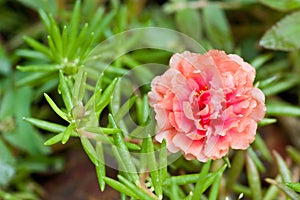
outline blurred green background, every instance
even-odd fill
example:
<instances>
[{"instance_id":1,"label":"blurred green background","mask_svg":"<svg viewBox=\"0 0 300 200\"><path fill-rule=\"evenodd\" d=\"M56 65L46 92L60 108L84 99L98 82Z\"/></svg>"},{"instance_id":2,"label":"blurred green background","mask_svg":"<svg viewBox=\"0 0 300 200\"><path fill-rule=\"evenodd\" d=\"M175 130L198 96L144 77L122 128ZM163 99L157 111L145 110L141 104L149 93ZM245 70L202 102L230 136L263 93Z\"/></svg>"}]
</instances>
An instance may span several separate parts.
<instances>
[{"instance_id":1,"label":"blurred green background","mask_svg":"<svg viewBox=\"0 0 300 200\"><path fill-rule=\"evenodd\" d=\"M294 182L299 181L300 147L299 105L300 101L299 83L300 79L300 41L299 37L300 27L300 2L296 0L242 0L204 1L172 0L168 1L132 0L117 1L86 0L82 1L79 30L84 29L85 23L90 24L86 30L89 35L92 31L94 35L84 51L75 53L72 58L87 53L102 41L120 32L139 27L163 27L181 32L196 40L206 49L220 49L230 53L237 53L257 69L256 83L267 96L267 118L260 125L273 124L261 128L258 141L254 144L252 154L257 160L262 186L266 191L269 186L264 180L265 176L275 178L279 172L272 168L276 162L269 153L274 149L280 153L290 167ZM50 23L54 20L61 32L66 24L72 26L72 12L75 2L70 0L0 0L0 199L56 199L60 197L51 197L53 192L64 190L50 187L52 178L67 173L72 162L89 166L87 159L80 149L80 144L74 139L65 145L59 144L50 147L43 144L52 134L34 127L22 119L26 117L34 117L65 125L50 108L44 98L43 93L50 94L60 107L64 104L57 92L58 78L57 71L35 71L17 70L17 66L62 66L61 60L49 53L51 49L47 35L54 35L49 24L45 24L45 13L51 13ZM116 61L112 65L122 68L111 72L117 74L136 65L150 62L167 64L171 54L160 50L143 49L131 53L129 57ZM234 189L230 188L222 195L234 198L242 192L251 199L251 192L240 183ZM107 195L108 199L118 198L114 192L101 194L96 192L95 196ZM97 179L90 179L91 183L97 191ZM175 166L174 171L179 169L189 171L185 166ZM78 194L68 199L87 199ZM74 174L79 174L80 168L76 168L71 177L76 177ZM79 41L83 41L78 46L86 44L88 37ZM163 43L161 36L157 36L157 43ZM121 49L127 44L121 44L113 50ZM44 44L46 48L38 46L34 41ZM80 162L76 157L82 158L86 162ZM262 151L259 141L266 149ZM61 191L61 199L66 198ZM64 73L69 72L66 65ZM109 172L114 176L116 171ZM93 172L91 177L97 176ZM241 170L241 174L246 172Z\"/></svg>"}]
</instances>

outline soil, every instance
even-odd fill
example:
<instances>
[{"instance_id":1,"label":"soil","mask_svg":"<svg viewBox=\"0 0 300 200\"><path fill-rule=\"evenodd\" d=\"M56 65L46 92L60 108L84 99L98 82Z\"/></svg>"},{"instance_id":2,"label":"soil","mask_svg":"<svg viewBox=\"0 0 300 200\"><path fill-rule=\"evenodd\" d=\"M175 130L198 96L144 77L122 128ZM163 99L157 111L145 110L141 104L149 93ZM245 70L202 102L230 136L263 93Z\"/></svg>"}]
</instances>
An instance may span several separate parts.
<instances>
[{"instance_id":1,"label":"soil","mask_svg":"<svg viewBox=\"0 0 300 200\"><path fill-rule=\"evenodd\" d=\"M63 152L65 159L65 165L64 170L60 173L55 174L50 176L44 177L41 184L44 189L45 193L43 199L46 200L98 200L102 199L109 200L119 200L120 196L118 192L106 185L104 192L101 192L98 183L97 177L93 163L89 159L80 145L75 143L71 147L69 146L65 152ZM116 170L107 167L107 176L112 177L116 177Z\"/></svg>"}]
</instances>

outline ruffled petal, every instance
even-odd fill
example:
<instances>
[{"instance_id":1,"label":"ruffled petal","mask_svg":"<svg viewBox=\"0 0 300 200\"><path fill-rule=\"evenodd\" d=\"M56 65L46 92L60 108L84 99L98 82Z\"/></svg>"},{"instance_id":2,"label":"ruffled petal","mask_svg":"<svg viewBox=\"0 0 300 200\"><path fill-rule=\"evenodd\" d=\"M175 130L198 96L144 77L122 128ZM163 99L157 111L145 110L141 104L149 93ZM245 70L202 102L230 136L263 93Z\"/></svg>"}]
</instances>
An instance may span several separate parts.
<instances>
[{"instance_id":1,"label":"ruffled petal","mask_svg":"<svg viewBox=\"0 0 300 200\"><path fill-rule=\"evenodd\" d=\"M257 122L263 118L266 111L264 94L258 88L254 88L253 83L255 76L255 69L240 57L234 54L226 55L225 51L211 50L202 55L188 52L174 54L170 60L170 68L164 74L153 79L151 86L151 90L148 95L149 99L149 103L154 109L158 126L158 130L155 139L161 143L164 138L167 143L167 147L170 152L174 152L181 151L186 159L197 159L204 162L210 159L218 159L226 155L230 148L237 149L246 149L254 141L257 127Z\"/></svg>"}]
</instances>

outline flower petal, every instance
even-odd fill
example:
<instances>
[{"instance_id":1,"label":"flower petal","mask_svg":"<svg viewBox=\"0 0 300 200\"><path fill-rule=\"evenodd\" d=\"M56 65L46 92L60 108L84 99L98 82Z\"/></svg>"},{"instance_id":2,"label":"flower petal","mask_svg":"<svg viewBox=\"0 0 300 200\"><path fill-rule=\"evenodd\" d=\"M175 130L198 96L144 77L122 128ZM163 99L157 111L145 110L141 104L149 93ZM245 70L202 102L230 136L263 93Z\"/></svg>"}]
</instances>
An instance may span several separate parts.
<instances>
[{"instance_id":1,"label":"flower petal","mask_svg":"<svg viewBox=\"0 0 300 200\"><path fill-rule=\"evenodd\" d=\"M245 149L254 141L257 127L257 122L263 118L266 111L264 94L258 88L254 88L253 83L255 76L255 69L241 58L237 55L231 54L227 56L225 52L216 50L211 50L202 55L188 52L174 54L170 60L170 68L164 74L153 79L151 86L151 90L148 95L149 99L149 104L153 107L156 114L155 118L158 124L158 131L155 139L160 142L164 139L166 139L168 149L172 152L181 151L186 159L197 159L204 162L210 159L217 159L226 155L230 148L237 149Z\"/></svg>"}]
</instances>

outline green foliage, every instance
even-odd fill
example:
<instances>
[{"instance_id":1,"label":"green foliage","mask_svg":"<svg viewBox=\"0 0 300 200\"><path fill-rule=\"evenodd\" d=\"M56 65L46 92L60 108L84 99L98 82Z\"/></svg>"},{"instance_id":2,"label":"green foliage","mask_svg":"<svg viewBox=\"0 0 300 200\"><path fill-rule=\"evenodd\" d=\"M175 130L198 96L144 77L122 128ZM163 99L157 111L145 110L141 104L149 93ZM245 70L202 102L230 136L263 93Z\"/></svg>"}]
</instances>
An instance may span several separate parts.
<instances>
[{"instance_id":1,"label":"green foliage","mask_svg":"<svg viewBox=\"0 0 300 200\"><path fill-rule=\"evenodd\" d=\"M298 25L300 22L300 12L294 12L281 20L269 30L267 31L261 40L260 43L263 47L278 50L292 51L300 48L300 43L297 34L298 34L300 30Z\"/></svg>"},{"instance_id":2,"label":"green foliage","mask_svg":"<svg viewBox=\"0 0 300 200\"><path fill-rule=\"evenodd\" d=\"M17 0L26 6L28 6L28 7L36 10L41 9L42 9L50 13L56 13L58 8L56 7L58 6L56 1L51 1L35 0Z\"/></svg>"},{"instance_id":3,"label":"green foliage","mask_svg":"<svg viewBox=\"0 0 300 200\"><path fill-rule=\"evenodd\" d=\"M104 181L109 185L116 190L117 190L126 195L134 198L137 199L139 198L139 196L135 194L135 192L131 190L132 189L119 182L115 180L108 177L104 177Z\"/></svg>"},{"instance_id":4,"label":"green foliage","mask_svg":"<svg viewBox=\"0 0 300 200\"><path fill-rule=\"evenodd\" d=\"M0 199L39 199L41 188L30 179L30 173L42 173L49 172L50 166L53 173L61 170L63 166L63 160L54 157L48 158L48 154L50 153L50 148L43 145L42 144L45 140L44 136L36 129L28 123L23 120L24 116L27 120L31 120L31 113L32 103L39 92L27 86L25 87L16 87L16 81L21 75L20 73L15 71L12 66L14 61L11 56L7 56L1 44L0 51L0 64L1 68L0 79L0 153L1 151L0 162L1 169L0 176ZM54 130L55 127L51 126L43 124ZM14 188L14 191L10 192L10 188ZM61 125L57 125L59 128Z\"/></svg>"},{"instance_id":5,"label":"green foliage","mask_svg":"<svg viewBox=\"0 0 300 200\"><path fill-rule=\"evenodd\" d=\"M184 33L191 37L197 41L200 41L202 37L201 17L201 16L198 10L186 8L186 9L178 11L176 14L175 19L179 30Z\"/></svg>"},{"instance_id":6,"label":"green foliage","mask_svg":"<svg viewBox=\"0 0 300 200\"><path fill-rule=\"evenodd\" d=\"M262 192L260 179L257 167L252 157L248 154L246 156L246 166L248 182L250 187L251 193L251 195L252 199L257 200L261 199L262 197Z\"/></svg>"},{"instance_id":7,"label":"green foliage","mask_svg":"<svg viewBox=\"0 0 300 200\"><path fill-rule=\"evenodd\" d=\"M267 104L267 115L278 116L282 116L284 115L289 116L299 116L300 114L300 108L296 106L291 105L284 102L283 102L274 101Z\"/></svg>"},{"instance_id":8,"label":"green foliage","mask_svg":"<svg viewBox=\"0 0 300 200\"><path fill-rule=\"evenodd\" d=\"M300 8L300 4L299 0L284 0L280 1L266 0L261 0L261 4L262 3L274 9L276 9L280 11L288 11Z\"/></svg>"},{"instance_id":9,"label":"green foliage","mask_svg":"<svg viewBox=\"0 0 300 200\"><path fill-rule=\"evenodd\" d=\"M279 183L272 179L267 179L265 180L271 184L275 185L277 187L285 193L287 197L293 200L296 200L300 198L300 196L295 192L293 190L281 183Z\"/></svg>"},{"instance_id":10,"label":"green foliage","mask_svg":"<svg viewBox=\"0 0 300 200\"><path fill-rule=\"evenodd\" d=\"M231 52L233 48L233 41L231 33L227 19L223 10L218 7L217 5L211 4L209 5L203 9L203 15L204 25L208 39L209 39L214 47L218 49L223 49L227 52Z\"/></svg>"},{"instance_id":11,"label":"green foliage","mask_svg":"<svg viewBox=\"0 0 300 200\"><path fill-rule=\"evenodd\" d=\"M97 0L87 1L75 1L67 5L67 1L19 0L13 4L29 7L33 13L41 18L34 21L37 25L18 23L19 28L28 26L20 35L14 36L4 45L12 55L7 56L1 44L0 53L0 199L39 199L40 195L37 185L30 189L20 189L23 184L31 183L30 173L47 173L50 165L55 172L63 168L63 160L49 155L51 151L50 145L66 144L72 138L80 140L83 149L95 167L100 189L104 191L107 185L120 192L123 199L163 199L238 199L244 197L254 199L273 199L280 195L292 199L299 199L299 183L293 179L292 167L300 168L300 154L296 147L289 146L287 150L290 162L276 152L271 154L263 132L259 131L253 144L247 151L232 151L225 159L203 163L185 160L178 154L168 154L166 140L159 144L153 141L156 125L148 100L149 84L153 77L162 73L162 64L167 64L171 54L188 49L202 53L207 49L216 48L242 55L257 70L256 85L266 94L267 118L259 123L260 127L272 124L276 126L286 116L299 117L299 83L300 61L298 33L299 11L289 14L266 32L260 42L261 46L268 49L291 51L286 53L259 49L255 46L265 29L276 22L283 14L267 10L264 5L283 11L287 11L299 8L299 1L271 1L267 0L231 1L170 1L165 4L164 10L157 6L133 1L114 1L104 4ZM9 14L0 12L0 17L4 19L0 29L6 31L3 25L12 26L17 22L10 22L7 16L20 15L9 10ZM265 179L270 186L264 183L262 177L273 175L267 170L269 165L278 167L278 176ZM168 33L161 28L134 32L126 31L132 28L150 27L169 27ZM118 169L117 179L112 179L106 170L106 166ZM185 38L180 38L177 31L184 33L201 44L197 46ZM108 156L112 157L116 166L106 161ZM6 5L6 1L0 1L0 5Z\"/></svg>"},{"instance_id":12,"label":"green foliage","mask_svg":"<svg viewBox=\"0 0 300 200\"><path fill-rule=\"evenodd\" d=\"M8 185L8 184L12 178L15 173L16 170L14 164L15 166L15 159L10 151L2 140L0 138L0 149L1 153L0 164L1 168L0 173L1 178L0 181L0 186Z\"/></svg>"},{"instance_id":13,"label":"green foliage","mask_svg":"<svg viewBox=\"0 0 300 200\"><path fill-rule=\"evenodd\" d=\"M300 193L300 183L296 183L288 182L285 184L290 188L299 193Z\"/></svg>"}]
</instances>

